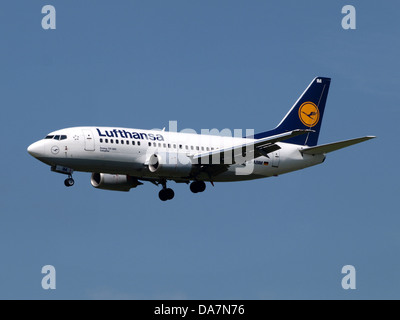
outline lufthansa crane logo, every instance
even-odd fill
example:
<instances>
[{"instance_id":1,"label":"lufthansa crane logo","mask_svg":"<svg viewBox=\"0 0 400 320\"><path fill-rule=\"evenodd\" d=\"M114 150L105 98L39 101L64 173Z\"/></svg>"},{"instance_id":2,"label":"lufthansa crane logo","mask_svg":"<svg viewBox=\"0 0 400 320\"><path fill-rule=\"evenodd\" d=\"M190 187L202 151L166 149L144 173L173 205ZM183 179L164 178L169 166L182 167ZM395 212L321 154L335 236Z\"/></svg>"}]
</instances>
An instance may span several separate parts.
<instances>
[{"instance_id":1,"label":"lufthansa crane logo","mask_svg":"<svg viewBox=\"0 0 400 320\"><path fill-rule=\"evenodd\" d=\"M319 121L320 115L318 107L312 102L305 102L300 106L299 111L299 117L303 124L308 127L314 127Z\"/></svg>"},{"instance_id":2,"label":"lufthansa crane logo","mask_svg":"<svg viewBox=\"0 0 400 320\"><path fill-rule=\"evenodd\" d=\"M54 146L51 148L51 152L56 155L57 154L58 154L60 150L58 146Z\"/></svg>"}]
</instances>

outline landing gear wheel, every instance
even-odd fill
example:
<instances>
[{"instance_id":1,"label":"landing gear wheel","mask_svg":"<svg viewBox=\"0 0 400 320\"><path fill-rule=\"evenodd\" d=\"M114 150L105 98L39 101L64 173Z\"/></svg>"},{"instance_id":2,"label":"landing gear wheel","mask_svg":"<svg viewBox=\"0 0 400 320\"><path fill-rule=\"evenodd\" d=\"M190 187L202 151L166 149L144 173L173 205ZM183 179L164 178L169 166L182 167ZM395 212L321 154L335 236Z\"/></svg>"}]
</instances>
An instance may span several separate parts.
<instances>
[{"instance_id":1,"label":"landing gear wheel","mask_svg":"<svg viewBox=\"0 0 400 320\"><path fill-rule=\"evenodd\" d=\"M168 198L168 200L172 200L173 199L175 194L173 190L169 188L165 189L166 194Z\"/></svg>"},{"instance_id":2,"label":"landing gear wheel","mask_svg":"<svg viewBox=\"0 0 400 320\"><path fill-rule=\"evenodd\" d=\"M198 193L199 191L198 192L196 182L194 182L190 184L190 190L194 193Z\"/></svg>"},{"instance_id":3,"label":"landing gear wheel","mask_svg":"<svg viewBox=\"0 0 400 320\"><path fill-rule=\"evenodd\" d=\"M162 189L159 193L159 197L161 201L167 201L168 199L166 191L165 190L167 189Z\"/></svg>"},{"instance_id":4,"label":"landing gear wheel","mask_svg":"<svg viewBox=\"0 0 400 320\"><path fill-rule=\"evenodd\" d=\"M204 192L206 188L206 183L205 185L204 181L193 181L190 186L190 190L194 193Z\"/></svg>"},{"instance_id":5,"label":"landing gear wheel","mask_svg":"<svg viewBox=\"0 0 400 320\"><path fill-rule=\"evenodd\" d=\"M199 191L197 192L204 192L206 188L206 186L205 182L201 181L196 182L198 183L198 189Z\"/></svg>"},{"instance_id":6,"label":"landing gear wheel","mask_svg":"<svg viewBox=\"0 0 400 320\"><path fill-rule=\"evenodd\" d=\"M161 201L163 201L172 200L174 197L174 191L172 189L168 188L164 189L162 189L159 193L159 197Z\"/></svg>"},{"instance_id":7,"label":"landing gear wheel","mask_svg":"<svg viewBox=\"0 0 400 320\"><path fill-rule=\"evenodd\" d=\"M64 182L65 186L68 187L72 187L74 184L74 180L71 178L67 178Z\"/></svg>"}]
</instances>

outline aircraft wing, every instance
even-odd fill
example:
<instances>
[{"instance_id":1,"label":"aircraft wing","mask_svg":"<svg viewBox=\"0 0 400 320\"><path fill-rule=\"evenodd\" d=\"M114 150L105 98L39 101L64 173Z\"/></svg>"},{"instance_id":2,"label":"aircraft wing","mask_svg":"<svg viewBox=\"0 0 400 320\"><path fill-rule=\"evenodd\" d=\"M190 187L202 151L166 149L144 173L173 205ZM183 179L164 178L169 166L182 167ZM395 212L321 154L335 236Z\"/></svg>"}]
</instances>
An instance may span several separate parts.
<instances>
[{"instance_id":1,"label":"aircraft wing","mask_svg":"<svg viewBox=\"0 0 400 320\"><path fill-rule=\"evenodd\" d=\"M308 154L312 155L319 154L323 154L338 150L352 145L366 141L377 137L373 136L367 136L365 137L358 138L327 144L321 145L319 146L311 147L300 150L303 154Z\"/></svg>"},{"instance_id":2,"label":"aircraft wing","mask_svg":"<svg viewBox=\"0 0 400 320\"><path fill-rule=\"evenodd\" d=\"M247 143L213 151L196 154L193 156L193 160L200 164L218 164L229 165L235 163L235 157L241 156L244 160L243 154L246 153L245 161L249 161L262 155L266 156L271 152L281 149L275 142L283 141L306 133L313 132L313 130L305 129L306 130L297 129L296 130L290 131L284 133L255 140Z\"/></svg>"}]
</instances>

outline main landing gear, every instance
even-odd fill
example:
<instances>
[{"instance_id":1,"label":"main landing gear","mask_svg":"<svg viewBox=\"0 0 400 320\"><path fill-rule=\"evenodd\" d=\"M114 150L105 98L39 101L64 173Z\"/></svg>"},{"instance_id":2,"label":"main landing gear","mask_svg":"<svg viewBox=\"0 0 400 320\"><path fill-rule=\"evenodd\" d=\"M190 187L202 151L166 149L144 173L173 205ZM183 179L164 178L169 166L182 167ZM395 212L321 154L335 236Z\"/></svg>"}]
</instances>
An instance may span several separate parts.
<instances>
[{"instance_id":1,"label":"main landing gear","mask_svg":"<svg viewBox=\"0 0 400 320\"><path fill-rule=\"evenodd\" d=\"M71 175L64 181L65 186L68 187L72 187L74 184L75 183L74 180Z\"/></svg>"},{"instance_id":2,"label":"main landing gear","mask_svg":"<svg viewBox=\"0 0 400 320\"><path fill-rule=\"evenodd\" d=\"M167 188L166 185L166 181L163 181L162 184L163 188L159 193L159 197L161 201L173 200L175 194L173 190L171 188Z\"/></svg>"},{"instance_id":3,"label":"main landing gear","mask_svg":"<svg viewBox=\"0 0 400 320\"><path fill-rule=\"evenodd\" d=\"M163 189L159 192L159 196L160 200L164 201L171 200L173 199L175 194L174 191L166 186L166 180L163 181L159 182L158 181L157 185L162 184ZM190 189L193 193L197 193L204 192L206 188L206 185L204 181L195 181L190 184Z\"/></svg>"},{"instance_id":4,"label":"main landing gear","mask_svg":"<svg viewBox=\"0 0 400 320\"><path fill-rule=\"evenodd\" d=\"M190 189L193 193L197 193L204 192L206 188L206 185L204 181L195 181L190 184Z\"/></svg>"}]
</instances>

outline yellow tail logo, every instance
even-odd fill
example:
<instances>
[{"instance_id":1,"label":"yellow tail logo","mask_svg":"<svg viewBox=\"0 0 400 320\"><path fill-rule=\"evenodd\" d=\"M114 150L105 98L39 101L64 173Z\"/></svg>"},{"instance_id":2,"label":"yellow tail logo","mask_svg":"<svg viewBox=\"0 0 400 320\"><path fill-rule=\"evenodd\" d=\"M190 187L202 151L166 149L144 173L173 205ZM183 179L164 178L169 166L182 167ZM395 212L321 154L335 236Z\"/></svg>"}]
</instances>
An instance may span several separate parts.
<instances>
[{"instance_id":1,"label":"yellow tail logo","mask_svg":"<svg viewBox=\"0 0 400 320\"><path fill-rule=\"evenodd\" d=\"M303 124L308 127L314 127L319 121L320 115L318 107L312 102L305 102L300 106L299 111L299 117Z\"/></svg>"}]
</instances>

